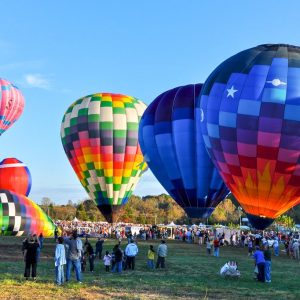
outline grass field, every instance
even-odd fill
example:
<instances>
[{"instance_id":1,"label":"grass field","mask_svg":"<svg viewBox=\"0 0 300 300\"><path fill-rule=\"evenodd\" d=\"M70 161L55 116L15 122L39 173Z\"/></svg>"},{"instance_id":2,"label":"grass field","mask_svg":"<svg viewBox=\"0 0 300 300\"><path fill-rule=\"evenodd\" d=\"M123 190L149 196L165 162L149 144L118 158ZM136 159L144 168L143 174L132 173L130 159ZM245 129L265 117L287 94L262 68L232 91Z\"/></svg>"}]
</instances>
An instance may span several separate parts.
<instances>
[{"instance_id":1,"label":"grass field","mask_svg":"<svg viewBox=\"0 0 300 300\"><path fill-rule=\"evenodd\" d=\"M247 249L226 247L220 248L220 258L205 255L205 247L172 241L168 241L169 254L167 258L167 269L150 271L146 267L146 252L149 248L150 242L138 242L140 252L137 258L135 271L126 271L120 275L105 272L102 261L97 260L95 274L87 271L83 274L83 284L77 284L73 273L71 282L60 287L54 285L54 267L53 256L55 244L52 239L45 240L38 269L38 277L36 282L23 280L24 264L21 253L21 238L5 237L0 237L0 299L277 299L300 299L300 263L285 256L283 251L280 257L273 258L272 265L272 283L258 283L253 278L254 261L247 256ZM218 274L220 268L226 261L231 260L238 260L241 278L237 279L222 279ZM104 243L104 250L111 250L116 241L109 240ZM159 241L151 242L156 249ZM121 247L124 249L126 241Z\"/></svg>"}]
</instances>

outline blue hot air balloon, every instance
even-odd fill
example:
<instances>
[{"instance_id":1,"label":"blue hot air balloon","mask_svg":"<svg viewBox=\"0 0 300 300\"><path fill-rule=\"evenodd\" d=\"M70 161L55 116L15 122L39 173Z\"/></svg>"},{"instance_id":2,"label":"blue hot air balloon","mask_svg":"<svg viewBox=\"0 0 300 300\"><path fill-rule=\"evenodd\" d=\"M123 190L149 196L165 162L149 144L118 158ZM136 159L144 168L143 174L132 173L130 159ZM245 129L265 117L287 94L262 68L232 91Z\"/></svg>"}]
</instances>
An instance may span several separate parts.
<instances>
[{"instance_id":1,"label":"blue hot air balloon","mask_svg":"<svg viewBox=\"0 0 300 300\"><path fill-rule=\"evenodd\" d=\"M200 108L196 109L196 99L200 92L202 84L192 84L185 86L181 86L165 92L157 97L148 107L145 111L140 122L139 129L139 140L142 152L149 167L158 180L162 185L175 200L186 212L189 217L194 218L202 218L210 216L216 206L225 198L229 191L214 167L206 151L200 129L200 124L202 116L200 112Z\"/></svg>"},{"instance_id":2,"label":"blue hot air balloon","mask_svg":"<svg viewBox=\"0 0 300 300\"><path fill-rule=\"evenodd\" d=\"M248 215L250 221L255 228L264 229L287 210L300 203L300 161L299 157L300 149L300 47L281 44L264 44L241 52L229 58L218 66L207 79L201 91L200 107L202 114L202 133L208 152L224 181L245 211Z\"/></svg>"}]
</instances>

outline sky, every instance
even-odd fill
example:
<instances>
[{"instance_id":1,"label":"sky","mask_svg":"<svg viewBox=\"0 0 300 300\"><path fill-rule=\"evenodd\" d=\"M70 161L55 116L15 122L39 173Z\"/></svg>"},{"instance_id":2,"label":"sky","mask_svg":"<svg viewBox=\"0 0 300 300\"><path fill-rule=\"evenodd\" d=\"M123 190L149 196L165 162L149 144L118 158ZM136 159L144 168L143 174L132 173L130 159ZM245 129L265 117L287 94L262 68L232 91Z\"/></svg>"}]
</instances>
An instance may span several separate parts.
<instances>
[{"instance_id":1,"label":"sky","mask_svg":"<svg viewBox=\"0 0 300 300\"><path fill-rule=\"evenodd\" d=\"M32 189L29 197L40 204L42 197L48 197L57 204L62 204L70 200L75 202L87 198L87 194L81 185L67 159L61 143L60 128L62 118L67 108L76 100L88 94L103 92L121 93L133 96L149 104L161 93L177 86L195 83L203 83L209 75L221 62L240 51L265 43L285 43L300 46L299 21L300 2L296 0L283 2L254 0L249 1L193 0L186 1L172 0L157 0L147 1L133 0L123 1L81 0L63 1L54 0L34 1L21 1L1 0L0 35L0 77L11 81L21 89L26 101L23 114L17 122L0 137L0 159L14 157L24 162L29 167L32 177ZM134 193L139 196L156 195L166 192L149 170L142 177Z\"/></svg>"}]
</instances>

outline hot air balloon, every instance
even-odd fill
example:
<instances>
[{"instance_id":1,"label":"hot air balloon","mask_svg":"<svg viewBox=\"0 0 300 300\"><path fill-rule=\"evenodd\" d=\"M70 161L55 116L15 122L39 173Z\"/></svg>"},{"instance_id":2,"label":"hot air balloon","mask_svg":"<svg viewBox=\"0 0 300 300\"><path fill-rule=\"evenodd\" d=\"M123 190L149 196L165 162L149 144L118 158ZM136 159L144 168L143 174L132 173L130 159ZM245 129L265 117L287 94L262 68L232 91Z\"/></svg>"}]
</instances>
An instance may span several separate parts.
<instances>
[{"instance_id":1,"label":"hot air balloon","mask_svg":"<svg viewBox=\"0 0 300 300\"><path fill-rule=\"evenodd\" d=\"M201 89L201 84L182 86L165 92L157 97L147 108L141 120L139 128L139 140L143 154L148 165L155 176L162 185L181 207L185 210L189 217L194 218L208 217L213 211L216 206L225 198L229 191L214 167L206 151L200 130L200 121L202 117L199 108L195 110L196 104L196 99Z\"/></svg>"},{"instance_id":2,"label":"hot air balloon","mask_svg":"<svg viewBox=\"0 0 300 300\"><path fill-rule=\"evenodd\" d=\"M54 235L55 226L53 222L41 208L33 201L26 197L7 190L0 190L0 227L4 232L5 235L22 236L20 235L35 234L39 235L41 233L46 237L50 237Z\"/></svg>"},{"instance_id":3,"label":"hot air balloon","mask_svg":"<svg viewBox=\"0 0 300 300\"><path fill-rule=\"evenodd\" d=\"M61 137L63 146L67 156L73 168L81 183L89 195L96 203L99 209L108 222L114 222L116 214L120 207L127 202L135 187L141 175L147 167L142 155L138 142L138 124L146 106L143 102L137 99L126 95L106 93L99 93L84 97L78 100L71 105L66 112L63 118L61 129Z\"/></svg>"},{"instance_id":4,"label":"hot air balloon","mask_svg":"<svg viewBox=\"0 0 300 300\"><path fill-rule=\"evenodd\" d=\"M10 127L16 122L22 113L24 108L24 100L23 96L18 88L8 81L0 78L0 135Z\"/></svg>"},{"instance_id":5,"label":"hot air balloon","mask_svg":"<svg viewBox=\"0 0 300 300\"><path fill-rule=\"evenodd\" d=\"M31 175L27 166L16 158L5 158L0 164L0 189L9 190L22 195L28 196L30 192L31 186Z\"/></svg>"},{"instance_id":6,"label":"hot air balloon","mask_svg":"<svg viewBox=\"0 0 300 300\"><path fill-rule=\"evenodd\" d=\"M206 147L215 165L219 171L224 181L246 212L252 224L258 229L263 229L271 224L273 220L300 202L300 89L300 47L280 44L265 44L243 51L231 57L218 66L207 79L202 89L201 94L200 108L203 115L201 126Z\"/></svg>"}]
</instances>

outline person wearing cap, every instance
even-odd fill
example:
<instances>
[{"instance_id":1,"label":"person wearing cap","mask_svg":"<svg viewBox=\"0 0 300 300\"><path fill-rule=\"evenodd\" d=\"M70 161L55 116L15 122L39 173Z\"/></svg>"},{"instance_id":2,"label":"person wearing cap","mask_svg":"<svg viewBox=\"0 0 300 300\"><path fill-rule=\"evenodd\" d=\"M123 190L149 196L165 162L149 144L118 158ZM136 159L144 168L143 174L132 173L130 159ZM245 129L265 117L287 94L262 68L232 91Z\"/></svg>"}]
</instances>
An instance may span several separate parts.
<instances>
[{"instance_id":1,"label":"person wearing cap","mask_svg":"<svg viewBox=\"0 0 300 300\"><path fill-rule=\"evenodd\" d=\"M158 256L156 264L156 269L160 267L158 266L161 266L161 268L165 268L165 259L167 256L167 246L165 242L165 240L162 240L160 245L158 246L157 255Z\"/></svg>"}]
</instances>

